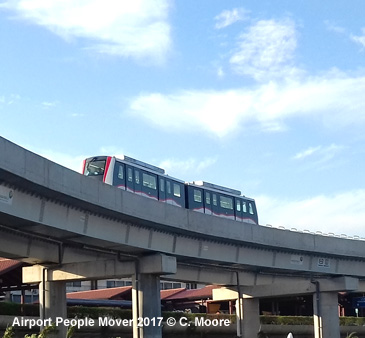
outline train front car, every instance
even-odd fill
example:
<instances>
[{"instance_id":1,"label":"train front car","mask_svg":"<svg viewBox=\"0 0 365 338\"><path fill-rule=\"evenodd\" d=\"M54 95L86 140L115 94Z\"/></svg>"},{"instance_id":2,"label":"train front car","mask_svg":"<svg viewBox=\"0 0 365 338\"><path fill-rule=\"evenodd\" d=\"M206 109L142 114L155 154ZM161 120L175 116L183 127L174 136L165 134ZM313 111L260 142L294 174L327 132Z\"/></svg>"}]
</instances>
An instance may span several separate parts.
<instances>
[{"instance_id":1,"label":"train front car","mask_svg":"<svg viewBox=\"0 0 365 338\"><path fill-rule=\"evenodd\" d=\"M83 172L84 175L98 179L106 183L136 194L180 207L185 207L185 198L184 181L166 175L164 169L155 166L121 154L120 158L105 156L90 157L84 161Z\"/></svg>"},{"instance_id":2,"label":"train front car","mask_svg":"<svg viewBox=\"0 0 365 338\"><path fill-rule=\"evenodd\" d=\"M247 223L258 224L258 217L255 202L253 199L242 196L240 191L201 181L195 181L191 183L187 183L186 187L187 191L187 207L195 211L216 216Z\"/></svg>"},{"instance_id":3,"label":"train front car","mask_svg":"<svg viewBox=\"0 0 365 338\"><path fill-rule=\"evenodd\" d=\"M97 179L106 183L111 184L110 179L113 165L111 167L111 163L114 162L112 157L106 156L98 156L94 157L90 157L84 160L83 167L83 175L91 177Z\"/></svg>"}]
</instances>

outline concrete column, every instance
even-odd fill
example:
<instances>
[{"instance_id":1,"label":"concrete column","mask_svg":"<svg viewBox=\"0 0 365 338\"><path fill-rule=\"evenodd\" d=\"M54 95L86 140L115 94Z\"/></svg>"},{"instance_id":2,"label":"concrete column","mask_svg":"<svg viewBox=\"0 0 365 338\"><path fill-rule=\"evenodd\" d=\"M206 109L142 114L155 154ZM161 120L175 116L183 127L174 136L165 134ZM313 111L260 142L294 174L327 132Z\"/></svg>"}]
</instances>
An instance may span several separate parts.
<instances>
[{"instance_id":1,"label":"concrete column","mask_svg":"<svg viewBox=\"0 0 365 338\"><path fill-rule=\"evenodd\" d=\"M338 309L338 292L318 292L313 295L314 319L314 338L340 338L340 331Z\"/></svg>"},{"instance_id":2,"label":"concrete column","mask_svg":"<svg viewBox=\"0 0 365 338\"><path fill-rule=\"evenodd\" d=\"M243 336L244 338L248 338L257 337L257 335L260 329L259 305L259 298L245 298L243 301Z\"/></svg>"},{"instance_id":3,"label":"concrete column","mask_svg":"<svg viewBox=\"0 0 365 338\"><path fill-rule=\"evenodd\" d=\"M133 277L132 302L133 304L133 338L162 338L162 327L158 325L159 323L159 317L161 317L160 281L160 276L156 274L139 274L138 278ZM137 323L142 320L149 326L137 327ZM141 317L141 320L137 319Z\"/></svg>"},{"instance_id":4,"label":"concrete column","mask_svg":"<svg viewBox=\"0 0 365 338\"><path fill-rule=\"evenodd\" d=\"M66 319L67 317L66 287L66 282L49 282L45 281L40 283L39 288L40 315L40 317L43 320L51 318L53 323L57 317ZM65 338L67 331L67 327L59 324L57 334L53 335L53 337L60 338Z\"/></svg>"},{"instance_id":5,"label":"concrete column","mask_svg":"<svg viewBox=\"0 0 365 338\"><path fill-rule=\"evenodd\" d=\"M242 337L243 333L243 299L241 298L242 299L237 299L235 304L236 314L237 332L237 337Z\"/></svg>"}]
</instances>

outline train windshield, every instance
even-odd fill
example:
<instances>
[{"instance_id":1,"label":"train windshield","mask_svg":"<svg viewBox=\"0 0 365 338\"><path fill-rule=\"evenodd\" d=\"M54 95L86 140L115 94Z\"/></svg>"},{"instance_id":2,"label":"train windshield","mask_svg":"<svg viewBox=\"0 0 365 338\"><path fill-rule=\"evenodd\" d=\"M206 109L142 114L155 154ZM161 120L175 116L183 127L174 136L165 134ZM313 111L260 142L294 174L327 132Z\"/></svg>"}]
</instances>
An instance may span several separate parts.
<instances>
[{"instance_id":1,"label":"train windshield","mask_svg":"<svg viewBox=\"0 0 365 338\"><path fill-rule=\"evenodd\" d=\"M91 159L86 161L86 163L84 171L84 175L87 176L97 176L104 175L105 167L106 163L106 159L92 158Z\"/></svg>"}]
</instances>

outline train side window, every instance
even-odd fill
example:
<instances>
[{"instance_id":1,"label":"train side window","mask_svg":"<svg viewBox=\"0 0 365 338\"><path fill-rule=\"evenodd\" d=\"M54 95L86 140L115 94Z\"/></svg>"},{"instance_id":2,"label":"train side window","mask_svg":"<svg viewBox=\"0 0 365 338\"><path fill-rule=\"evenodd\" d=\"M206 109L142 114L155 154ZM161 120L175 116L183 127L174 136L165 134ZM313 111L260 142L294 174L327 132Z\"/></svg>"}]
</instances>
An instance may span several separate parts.
<instances>
[{"instance_id":1,"label":"train side window","mask_svg":"<svg viewBox=\"0 0 365 338\"><path fill-rule=\"evenodd\" d=\"M242 210L245 214L247 212L247 208L246 201L243 201L242 204Z\"/></svg>"},{"instance_id":2,"label":"train side window","mask_svg":"<svg viewBox=\"0 0 365 338\"><path fill-rule=\"evenodd\" d=\"M123 164L119 164L118 169L118 179L119 179L123 180L124 178L124 166Z\"/></svg>"},{"instance_id":3,"label":"train side window","mask_svg":"<svg viewBox=\"0 0 365 338\"><path fill-rule=\"evenodd\" d=\"M213 194L213 205L216 206L217 206L217 195L215 194Z\"/></svg>"},{"instance_id":4,"label":"train side window","mask_svg":"<svg viewBox=\"0 0 365 338\"><path fill-rule=\"evenodd\" d=\"M135 170L135 183L138 184L140 183L140 178L139 171L137 170Z\"/></svg>"},{"instance_id":5,"label":"train side window","mask_svg":"<svg viewBox=\"0 0 365 338\"><path fill-rule=\"evenodd\" d=\"M200 190L196 189L194 189L194 201L196 202L200 202L198 203L202 202L202 194Z\"/></svg>"},{"instance_id":6,"label":"train side window","mask_svg":"<svg viewBox=\"0 0 365 338\"><path fill-rule=\"evenodd\" d=\"M180 185L179 185L175 183L173 185L174 192L174 196L179 197L181 196L181 190Z\"/></svg>"},{"instance_id":7,"label":"train side window","mask_svg":"<svg viewBox=\"0 0 365 338\"><path fill-rule=\"evenodd\" d=\"M164 179L162 178L160 178L160 191L163 192L164 192L165 188L164 187Z\"/></svg>"},{"instance_id":8,"label":"train side window","mask_svg":"<svg viewBox=\"0 0 365 338\"><path fill-rule=\"evenodd\" d=\"M155 176L144 173L142 175L143 182L143 186L156 190L156 178Z\"/></svg>"},{"instance_id":9,"label":"train side window","mask_svg":"<svg viewBox=\"0 0 365 338\"><path fill-rule=\"evenodd\" d=\"M166 182L167 186L167 193L170 194L171 194L171 182L169 181Z\"/></svg>"},{"instance_id":10,"label":"train side window","mask_svg":"<svg viewBox=\"0 0 365 338\"><path fill-rule=\"evenodd\" d=\"M128 181L131 182L133 181L132 168L128 168Z\"/></svg>"},{"instance_id":11,"label":"train side window","mask_svg":"<svg viewBox=\"0 0 365 338\"><path fill-rule=\"evenodd\" d=\"M252 203L249 202L248 205L249 212L252 216L254 213Z\"/></svg>"},{"instance_id":12,"label":"train side window","mask_svg":"<svg viewBox=\"0 0 365 338\"><path fill-rule=\"evenodd\" d=\"M237 199L236 202L236 209L239 213L241 210L241 201Z\"/></svg>"},{"instance_id":13,"label":"train side window","mask_svg":"<svg viewBox=\"0 0 365 338\"><path fill-rule=\"evenodd\" d=\"M210 193L208 192L206 192L206 204L209 205L210 205L211 201Z\"/></svg>"},{"instance_id":14,"label":"train side window","mask_svg":"<svg viewBox=\"0 0 365 338\"><path fill-rule=\"evenodd\" d=\"M220 197L220 206L225 209L228 209L233 210L233 199L229 197L221 196Z\"/></svg>"}]
</instances>

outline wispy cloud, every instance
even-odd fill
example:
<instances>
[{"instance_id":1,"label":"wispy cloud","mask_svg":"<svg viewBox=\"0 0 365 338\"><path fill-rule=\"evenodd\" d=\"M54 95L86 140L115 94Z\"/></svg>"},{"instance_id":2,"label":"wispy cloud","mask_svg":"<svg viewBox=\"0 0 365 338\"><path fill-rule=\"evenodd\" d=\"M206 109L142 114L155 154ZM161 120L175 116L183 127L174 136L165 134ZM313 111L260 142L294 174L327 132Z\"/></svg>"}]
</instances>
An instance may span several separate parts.
<instances>
[{"instance_id":1,"label":"wispy cloud","mask_svg":"<svg viewBox=\"0 0 365 338\"><path fill-rule=\"evenodd\" d=\"M359 36L355 35L351 35L351 40L357 43L358 44L359 44L363 47L365 47L365 28L362 28L362 35Z\"/></svg>"},{"instance_id":2,"label":"wispy cloud","mask_svg":"<svg viewBox=\"0 0 365 338\"><path fill-rule=\"evenodd\" d=\"M4 96L0 96L0 104L5 105L11 105L21 100L21 96L17 94L12 94L10 95Z\"/></svg>"},{"instance_id":3,"label":"wispy cloud","mask_svg":"<svg viewBox=\"0 0 365 338\"><path fill-rule=\"evenodd\" d=\"M42 107L45 109L49 109L54 107L58 104L57 103L56 101L45 101L41 103Z\"/></svg>"},{"instance_id":4,"label":"wispy cloud","mask_svg":"<svg viewBox=\"0 0 365 338\"><path fill-rule=\"evenodd\" d=\"M307 149L296 154L292 159L299 161L305 161L306 166L301 168L308 168L320 170L324 169L333 164L332 160L336 158L345 148L346 147L334 144L325 147L323 146L311 147Z\"/></svg>"},{"instance_id":5,"label":"wispy cloud","mask_svg":"<svg viewBox=\"0 0 365 338\"><path fill-rule=\"evenodd\" d=\"M198 160L193 158L186 159L188 160L167 159L161 162L159 166L165 169L168 174L172 174L178 177L183 177L189 174L198 174L215 164L217 160L216 158L206 158Z\"/></svg>"},{"instance_id":6,"label":"wispy cloud","mask_svg":"<svg viewBox=\"0 0 365 338\"><path fill-rule=\"evenodd\" d=\"M299 71L292 63L294 52L297 46L297 34L294 20L286 19L281 21L275 20L261 20L249 27L247 31L239 36L236 48L230 59L230 63L234 70L239 74L249 76L259 81L280 77L292 76Z\"/></svg>"},{"instance_id":7,"label":"wispy cloud","mask_svg":"<svg viewBox=\"0 0 365 338\"><path fill-rule=\"evenodd\" d=\"M229 10L225 10L215 17L216 24L215 27L217 29L221 29L231 25L238 21L242 21L247 19L248 17L249 11L248 11L243 8L234 8L236 9Z\"/></svg>"},{"instance_id":8,"label":"wispy cloud","mask_svg":"<svg viewBox=\"0 0 365 338\"><path fill-rule=\"evenodd\" d=\"M162 128L173 128L178 130L190 128L196 130L202 130L223 137L241 128L259 128L264 131L279 131L286 130L289 119L306 117L321 118L324 127L338 129L365 124L365 102L362 97L365 90L365 77L354 77L334 71L321 76L283 82L271 82L258 86L254 89L238 89L222 91L215 90L207 91L181 91L170 94L155 93L143 94L132 99L130 103L130 112L136 116L141 117Z\"/></svg>"},{"instance_id":9,"label":"wispy cloud","mask_svg":"<svg viewBox=\"0 0 365 338\"><path fill-rule=\"evenodd\" d=\"M323 147L324 146L311 147L307 149L296 154L293 158L293 159L298 160L302 160L306 158L315 156L316 155L327 160L332 158L336 155L335 154L344 149L344 148L345 147L334 144L329 145L331 146Z\"/></svg>"},{"instance_id":10,"label":"wispy cloud","mask_svg":"<svg viewBox=\"0 0 365 338\"><path fill-rule=\"evenodd\" d=\"M323 233L333 233L339 235L344 234L353 236L354 235L365 237L365 207L365 189L361 189L339 193L329 196L319 195L307 199L294 201L282 200L278 200L271 196L258 196L256 200L258 207L260 220L260 224L270 224L277 227L283 226L288 229L295 228L298 230L309 230L314 232L319 231ZM351 224L351 229L346 227L347 224Z\"/></svg>"},{"instance_id":11,"label":"wispy cloud","mask_svg":"<svg viewBox=\"0 0 365 338\"><path fill-rule=\"evenodd\" d=\"M312 147L300 152L296 154L293 158L297 160L305 158L310 156L317 152L321 149L321 146L316 146L318 147Z\"/></svg>"},{"instance_id":12,"label":"wispy cloud","mask_svg":"<svg viewBox=\"0 0 365 338\"><path fill-rule=\"evenodd\" d=\"M337 24L332 22L333 21L325 20L324 23L327 30L340 34L345 34L347 30L343 27Z\"/></svg>"},{"instance_id":13,"label":"wispy cloud","mask_svg":"<svg viewBox=\"0 0 365 338\"><path fill-rule=\"evenodd\" d=\"M151 58L159 62L163 61L170 47L170 27L168 21L169 4L167 0L114 1L106 3L101 0L86 0L82 1L66 0L55 0L51 1L41 0L9 0L1 4L2 8L14 11L20 18L45 27L54 33L68 40L73 39L84 39L89 47L97 52L126 57L139 58Z\"/></svg>"}]
</instances>

